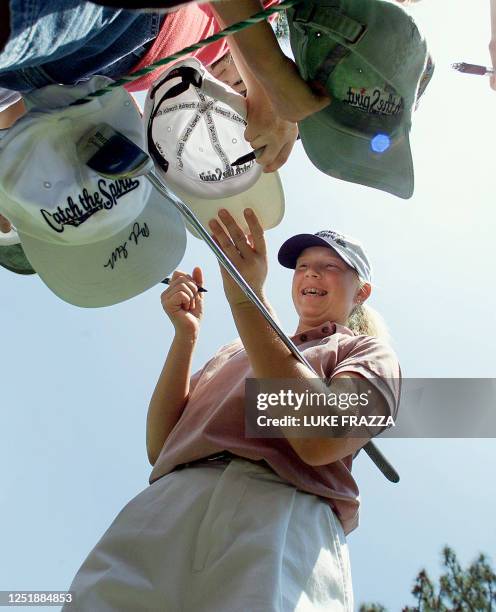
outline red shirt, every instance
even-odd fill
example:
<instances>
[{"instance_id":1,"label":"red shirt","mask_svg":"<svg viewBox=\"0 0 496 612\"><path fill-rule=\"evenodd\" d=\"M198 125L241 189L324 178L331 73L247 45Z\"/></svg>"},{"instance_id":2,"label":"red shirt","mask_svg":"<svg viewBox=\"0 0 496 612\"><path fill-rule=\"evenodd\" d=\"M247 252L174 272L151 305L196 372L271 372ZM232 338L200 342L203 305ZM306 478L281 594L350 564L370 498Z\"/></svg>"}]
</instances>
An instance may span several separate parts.
<instances>
[{"instance_id":1,"label":"red shirt","mask_svg":"<svg viewBox=\"0 0 496 612\"><path fill-rule=\"evenodd\" d=\"M199 5L195 2L191 2L178 10L167 15L160 31L153 45L137 65L133 68L133 72L150 65L158 60L169 56L183 49L220 31L220 27L208 3ZM195 57L207 67L223 56L228 50L227 37L187 55ZM148 89L151 85L168 66L164 65L150 73L125 86L128 91L140 91ZM264 0L263 5L267 8L279 3L279 0Z\"/></svg>"}]
</instances>

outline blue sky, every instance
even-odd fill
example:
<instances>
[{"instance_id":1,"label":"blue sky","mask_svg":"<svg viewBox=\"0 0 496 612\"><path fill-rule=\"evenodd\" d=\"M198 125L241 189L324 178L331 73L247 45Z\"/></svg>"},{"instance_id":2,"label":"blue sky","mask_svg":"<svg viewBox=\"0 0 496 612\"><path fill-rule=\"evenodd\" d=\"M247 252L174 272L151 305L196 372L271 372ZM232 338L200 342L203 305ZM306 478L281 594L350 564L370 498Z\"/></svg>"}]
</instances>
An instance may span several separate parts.
<instances>
[{"instance_id":1,"label":"blue sky","mask_svg":"<svg viewBox=\"0 0 496 612\"><path fill-rule=\"evenodd\" d=\"M316 171L299 144L281 173L287 200L284 222L267 234L270 262L267 294L287 332L293 332L297 324L290 300L290 272L277 266L276 251L285 238L303 230L337 229L361 238L374 265L375 287L371 303L387 320L405 377L496 377L492 332L496 302L494 279L496 209L494 205L494 160L496 92L490 90L486 78L461 75L450 69L452 61L488 62L489 14L487 3L452 0L449 4L427 0L412 10L425 31L438 68L415 117L412 140L416 177L415 196L406 202L378 191L340 182ZM161 286L118 306L94 310L78 309L59 300L35 277L18 277L0 268L1 334L1 386L0 505L1 509L0 590L66 590L79 566L122 507L146 486L151 469L146 457L145 426L148 403L172 337L172 328L160 307ZM493 527L495 499L493 467L496 457L493 439L419 440L380 440L379 445L402 474L398 486L387 482L362 452L354 467L362 498L361 525L349 538L356 603L379 600L392 612L413 601L409 594L414 576L423 567L437 576L442 546L450 544L466 564L484 550L495 562L496 534ZM190 272L194 265L202 265L209 294L195 364L198 368L216 348L237 336L222 290L215 258L201 242L189 235L187 252L180 268Z\"/></svg>"}]
</instances>

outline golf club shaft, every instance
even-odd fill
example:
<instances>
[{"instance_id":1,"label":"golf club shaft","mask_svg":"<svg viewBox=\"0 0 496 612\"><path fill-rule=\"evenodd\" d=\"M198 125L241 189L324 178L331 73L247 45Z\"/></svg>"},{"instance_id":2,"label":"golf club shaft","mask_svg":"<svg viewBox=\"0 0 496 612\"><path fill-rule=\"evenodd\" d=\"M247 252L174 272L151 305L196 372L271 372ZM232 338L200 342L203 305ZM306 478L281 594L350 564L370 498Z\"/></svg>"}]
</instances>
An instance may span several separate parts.
<instances>
[{"instance_id":1,"label":"golf club shaft","mask_svg":"<svg viewBox=\"0 0 496 612\"><path fill-rule=\"evenodd\" d=\"M272 317L264 305L235 267L216 243L194 214L184 202L177 198L171 198L171 192L165 187L160 179L152 172L147 172L146 176L158 191L167 198L172 200L176 207L198 232L214 253L220 263L237 283L246 295L257 307L267 321L281 338L289 350L306 366L313 370L312 366L301 353L296 346L285 334Z\"/></svg>"},{"instance_id":2,"label":"golf club shaft","mask_svg":"<svg viewBox=\"0 0 496 612\"><path fill-rule=\"evenodd\" d=\"M297 347L278 325L265 306L223 252L187 205L175 196L171 198L171 193L157 176L151 171L144 174L152 184L167 200L171 201L179 211L193 226L215 254L219 262L237 283L246 295L254 304L281 339L285 345L300 362L306 366L318 377L314 369ZM372 442L368 442L363 448L389 481L399 482L399 475L376 446Z\"/></svg>"}]
</instances>

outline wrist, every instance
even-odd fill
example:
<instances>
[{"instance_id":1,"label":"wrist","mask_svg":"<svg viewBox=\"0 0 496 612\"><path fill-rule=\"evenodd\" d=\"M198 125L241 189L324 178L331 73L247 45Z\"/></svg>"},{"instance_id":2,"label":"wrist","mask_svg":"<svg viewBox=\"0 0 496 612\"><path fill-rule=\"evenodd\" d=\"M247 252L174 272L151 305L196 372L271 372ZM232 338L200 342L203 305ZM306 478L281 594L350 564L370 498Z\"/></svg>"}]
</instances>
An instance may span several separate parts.
<instances>
[{"instance_id":1,"label":"wrist","mask_svg":"<svg viewBox=\"0 0 496 612\"><path fill-rule=\"evenodd\" d=\"M198 340L199 330L189 331L182 330L175 328L175 332L173 342L181 345L188 346L194 346Z\"/></svg>"},{"instance_id":2,"label":"wrist","mask_svg":"<svg viewBox=\"0 0 496 612\"><path fill-rule=\"evenodd\" d=\"M228 301L231 309L238 309L253 308L258 310L257 306L253 303L247 295L243 293L239 293L241 294L233 295L228 297ZM264 305L266 305L266 301L263 289L257 291L253 290L255 294Z\"/></svg>"}]
</instances>

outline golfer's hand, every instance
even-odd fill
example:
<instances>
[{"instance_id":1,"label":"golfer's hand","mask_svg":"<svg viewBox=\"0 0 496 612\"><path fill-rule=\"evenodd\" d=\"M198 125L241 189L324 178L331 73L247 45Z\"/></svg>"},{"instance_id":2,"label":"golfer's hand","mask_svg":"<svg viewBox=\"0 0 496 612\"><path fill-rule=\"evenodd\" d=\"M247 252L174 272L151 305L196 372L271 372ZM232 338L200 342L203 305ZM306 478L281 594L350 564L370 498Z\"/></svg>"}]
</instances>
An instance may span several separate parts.
<instances>
[{"instance_id":1,"label":"golfer's hand","mask_svg":"<svg viewBox=\"0 0 496 612\"><path fill-rule=\"evenodd\" d=\"M203 294L198 291L198 287L203 285L203 275L200 267L195 267L191 276L181 271L175 271L172 276L168 288L162 293L161 298L162 307L174 326L176 334L190 338L195 338L198 334L203 313Z\"/></svg>"},{"instance_id":2,"label":"golfer's hand","mask_svg":"<svg viewBox=\"0 0 496 612\"><path fill-rule=\"evenodd\" d=\"M0 214L0 231L3 233L9 233L12 227L10 223L5 217Z\"/></svg>"},{"instance_id":3,"label":"golfer's hand","mask_svg":"<svg viewBox=\"0 0 496 612\"><path fill-rule=\"evenodd\" d=\"M263 297L263 288L268 271L266 245L264 237L264 231L252 209L245 209L244 214L250 232L247 236L232 217L229 212L221 209L219 213L219 218L226 228L226 232L216 218L209 221L209 226L213 233L213 237L226 256L227 256L256 294L261 298ZM231 306L250 301L227 272L220 266L225 294Z\"/></svg>"}]
</instances>

